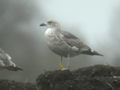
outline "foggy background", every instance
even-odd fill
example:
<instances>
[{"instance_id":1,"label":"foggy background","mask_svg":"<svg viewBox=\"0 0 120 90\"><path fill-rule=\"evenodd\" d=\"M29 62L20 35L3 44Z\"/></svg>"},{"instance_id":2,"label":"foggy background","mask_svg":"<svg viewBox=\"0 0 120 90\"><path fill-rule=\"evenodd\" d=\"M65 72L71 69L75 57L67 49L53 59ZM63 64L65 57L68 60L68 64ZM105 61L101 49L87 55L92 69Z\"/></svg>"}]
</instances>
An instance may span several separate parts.
<instances>
[{"instance_id":1,"label":"foggy background","mask_svg":"<svg viewBox=\"0 0 120 90\"><path fill-rule=\"evenodd\" d=\"M71 69L79 69L77 68L98 64L106 64L115 66L119 66L120 64L120 51L119 47L120 43L120 2L119 0L28 0L0 0L0 48L1 48L11 55L13 61L19 66L25 70L22 72L13 72L5 70L1 71L0 72L0 79L8 79L20 81L30 81L34 82L36 77L40 74L46 71L59 69L60 56L58 56L51 52L48 48L45 41L44 34L44 29L39 28L40 23L45 22L48 20L56 20L61 23L62 29L71 32L75 35L80 38L89 46L93 49L103 54L105 56L103 57L93 56L81 55L71 58ZM66 65L67 59L64 58L64 65Z\"/></svg>"}]
</instances>

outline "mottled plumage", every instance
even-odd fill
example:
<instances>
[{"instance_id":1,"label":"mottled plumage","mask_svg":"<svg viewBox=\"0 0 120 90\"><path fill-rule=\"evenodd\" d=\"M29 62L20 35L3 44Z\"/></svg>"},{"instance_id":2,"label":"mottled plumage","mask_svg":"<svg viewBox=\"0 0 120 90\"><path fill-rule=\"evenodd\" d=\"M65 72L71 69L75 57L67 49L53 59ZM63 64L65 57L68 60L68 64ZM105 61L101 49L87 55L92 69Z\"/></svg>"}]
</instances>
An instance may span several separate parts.
<instances>
[{"instance_id":1,"label":"mottled plumage","mask_svg":"<svg viewBox=\"0 0 120 90\"><path fill-rule=\"evenodd\" d=\"M93 50L82 42L79 38L72 34L68 32L61 30L59 23L55 21L49 21L46 23L40 24L40 26L46 26L47 28L45 32L45 35L48 46L53 52L61 56L62 57L72 57L80 54L95 55L103 56L97 52Z\"/></svg>"}]
</instances>

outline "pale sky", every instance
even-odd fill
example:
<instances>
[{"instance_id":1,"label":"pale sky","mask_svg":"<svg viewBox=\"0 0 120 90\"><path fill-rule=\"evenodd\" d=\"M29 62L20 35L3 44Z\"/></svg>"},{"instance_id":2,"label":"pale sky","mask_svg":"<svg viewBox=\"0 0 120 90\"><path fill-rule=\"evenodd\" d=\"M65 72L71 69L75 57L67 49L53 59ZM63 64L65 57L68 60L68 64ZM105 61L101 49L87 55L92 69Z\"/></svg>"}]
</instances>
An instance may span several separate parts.
<instances>
[{"instance_id":1,"label":"pale sky","mask_svg":"<svg viewBox=\"0 0 120 90\"><path fill-rule=\"evenodd\" d=\"M43 21L52 19L53 21L54 19L58 21L64 26L68 28L77 28L71 31L72 33L79 35L79 34L81 35L82 33L82 37L85 38L85 43L89 45L90 47L103 53L104 55L105 53L106 58L103 59L110 58L111 58L111 61L113 61L114 55L113 53L116 53L114 51L110 53L110 51L109 50L114 47L113 42L110 31L115 17L115 10L119 8L120 2L120 0L42 0L38 1L38 6L40 2L40 6L38 7L42 8L44 14L46 18L44 19L43 20ZM68 29L67 31L69 31Z\"/></svg>"},{"instance_id":2,"label":"pale sky","mask_svg":"<svg viewBox=\"0 0 120 90\"><path fill-rule=\"evenodd\" d=\"M97 43L108 43L110 38L109 33L111 23L114 16L114 10L117 6L118 7L120 0L41 0L40 3L41 3L40 6L44 12L44 13L48 19L53 19L57 20L68 27L71 26L69 27L77 28L77 31L74 30L71 32L82 33L84 37L90 45L96 46Z\"/></svg>"}]
</instances>

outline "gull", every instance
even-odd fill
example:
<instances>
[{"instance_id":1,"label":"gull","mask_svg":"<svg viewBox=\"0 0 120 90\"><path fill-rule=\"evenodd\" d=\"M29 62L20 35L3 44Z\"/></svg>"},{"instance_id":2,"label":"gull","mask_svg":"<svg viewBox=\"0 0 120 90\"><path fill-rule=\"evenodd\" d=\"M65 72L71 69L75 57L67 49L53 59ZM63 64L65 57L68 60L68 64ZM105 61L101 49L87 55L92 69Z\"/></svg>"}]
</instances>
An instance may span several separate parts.
<instances>
[{"instance_id":1,"label":"gull","mask_svg":"<svg viewBox=\"0 0 120 90\"><path fill-rule=\"evenodd\" d=\"M51 50L58 55L61 56L60 68L63 69L62 58L65 57L69 58L72 57L82 54L90 55L94 56L93 55L103 56L103 55L92 49L81 41L79 38L69 32L65 31L62 30L59 23L57 21L53 20L50 20L48 21L39 25L42 27L46 27L45 36L47 43L48 46L50 50ZM70 62L68 58L68 62L67 67L69 67Z\"/></svg>"},{"instance_id":2,"label":"gull","mask_svg":"<svg viewBox=\"0 0 120 90\"><path fill-rule=\"evenodd\" d=\"M21 70L21 71L23 70L19 67L17 66L16 65L12 60L11 56L10 55L0 48L0 70L6 69L12 71L16 71Z\"/></svg>"}]
</instances>

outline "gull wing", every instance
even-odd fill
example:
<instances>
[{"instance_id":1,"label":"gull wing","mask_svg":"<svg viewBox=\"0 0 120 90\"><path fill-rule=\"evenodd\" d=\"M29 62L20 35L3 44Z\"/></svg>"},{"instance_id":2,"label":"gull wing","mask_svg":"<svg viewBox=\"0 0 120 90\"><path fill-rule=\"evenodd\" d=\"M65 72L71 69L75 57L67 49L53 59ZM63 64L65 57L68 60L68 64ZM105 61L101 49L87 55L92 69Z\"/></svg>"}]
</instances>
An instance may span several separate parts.
<instances>
[{"instance_id":1,"label":"gull wing","mask_svg":"<svg viewBox=\"0 0 120 90\"><path fill-rule=\"evenodd\" d=\"M86 45L82 42L81 42L79 38L78 38L72 34L68 32L64 31L62 31L63 39L65 42L66 43L73 48L78 48L80 53L83 54L93 55L104 56L102 54L98 53L98 52L93 50Z\"/></svg>"},{"instance_id":2,"label":"gull wing","mask_svg":"<svg viewBox=\"0 0 120 90\"><path fill-rule=\"evenodd\" d=\"M75 47L79 49L79 51L85 51L91 48L89 48L89 47L82 42L79 38L72 34L68 32L64 31L63 31L60 33L64 36L62 37L66 44L67 43L69 46L74 47Z\"/></svg>"}]
</instances>

